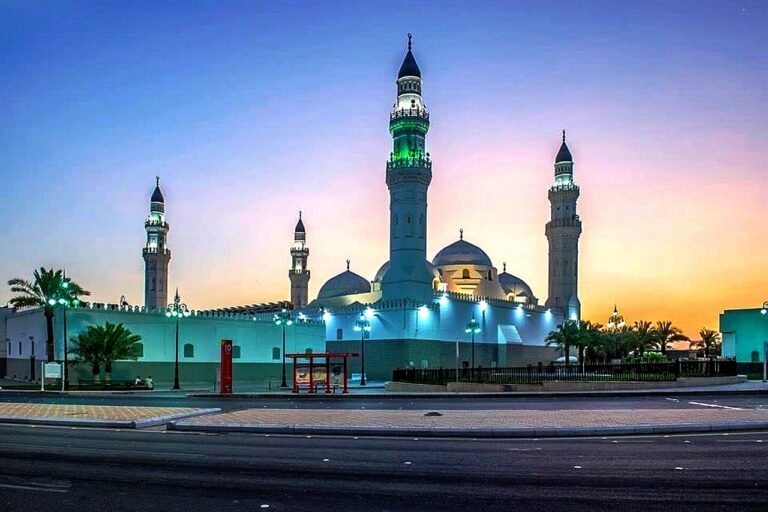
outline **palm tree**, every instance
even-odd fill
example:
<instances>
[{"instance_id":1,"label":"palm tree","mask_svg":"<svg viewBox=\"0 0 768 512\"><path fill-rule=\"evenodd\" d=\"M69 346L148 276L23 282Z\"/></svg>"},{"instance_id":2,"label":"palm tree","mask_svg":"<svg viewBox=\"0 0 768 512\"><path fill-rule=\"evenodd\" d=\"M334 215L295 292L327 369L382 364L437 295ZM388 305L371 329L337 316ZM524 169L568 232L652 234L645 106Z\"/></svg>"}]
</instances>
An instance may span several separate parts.
<instances>
[{"instance_id":1,"label":"palm tree","mask_svg":"<svg viewBox=\"0 0 768 512\"><path fill-rule=\"evenodd\" d=\"M589 321L581 321L580 328L582 330L584 339L582 341L580 347L580 363L583 363L585 358L589 362L593 362L597 359L597 355L603 350L605 343L605 336L602 324L596 323Z\"/></svg>"},{"instance_id":2,"label":"palm tree","mask_svg":"<svg viewBox=\"0 0 768 512\"><path fill-rule=\"evenodd\" d=\"M140 356L141 350L139 344L141 337L134 334L122 324L113 324L107 321L104 326L98 325L90 326L76 337L72 338L73 345L70 351L75 361L90 365L94 380L99 381L102 364L105 372L105 380L111 380L111 373L114 362L120 360L136 360Z\"/></svg>"},{"instance_id":3,"label":"palm tree","mask_svg":"<svg viewBox=\"0 0 768 512\"><path fill-rule=\"evenodd\" d=\"M584 338L584 334L579 327L579 322L575 321L564 321L556 330L549 332L545 340L546 346L555 346L562 351L565 361L565 365L570 365L570 347L579 345Z\"/></svg>"},{"instance_id":4,"label":"palm tree","mask_svg":"<svg viewBox=\"0 0 768 512\"><path fill-rule=\"evenodd\" d=\"M691 341L688 337L684 335L681 329L673 325L671 321L657 321L655 331L656 329L660 350L662 354L666 355L667 345L677 341Z\"/></svg>"},{"instance_id":5,"label":"palm tree","mask_svg":"<svg viewBox=\"0 0 768 512\"><path fill-rule=\"evenodd\" d=\"M634 324L633 329L635 333L634 346L634 350L636 354L642 357L647 349L652 349L656 347L658 342L658 334L652 323L649 321L636 321Z\"/></svg>"},{"instance_id":6,"label":"palm tree","mask_svg":"<svg viewBox=\"0 0 768 512\"><path fill-rule=\"evenodd\" d=\"M142 340L141 336L134 334L121 323L116 325L107 322L104 329L104 350L103 354L105 374L105 380L111 380L111 375L113 363L118 360L137 360L141 353L141 349L138 343Z\"/></svg>"},{"instance_id":7,"label":"palm tree","mask_svg":"<svg viewBox=\"0 0 768 512\"><path fill-rule=\"evenodd\" d=\"M105 329L101 326L89 326L87 329L81 332L75 337L70 338L72 343L69 352L72 356L71 362L77 362L91 366L92 377L96 381L100 379L101 366L104 362L103 357L104 351Z\"/></svg>"},{"instance_id":8,"label":"palm tree","mask_svg":"<svg viewBox=\"0 0 768 512\"><path fill-rule=\"evenodd\" d=\"M721 345L720 334L716 331L708 329L705 327L699 331L700 340L690 342L691 347L695 346L704 350L705 357L710 357L710 355L718 355Z\"/></svg>"},{"instance_id":9,"label":"palm tree","mask_svg":"<svg viewBox=\"0 0 768 512\"><path fill-rule=\"evenodd\" d=\"M47 336L46 344L47 358L49 362L54 360L54 337L53 328L54 308L57 302L61 300L68 303L78 299L77 297L91 295L88 291L84 290L80 285L67 278L62 270L46 269L42 267L34 272L32 281L21 278L15 278L8 281L12 293L18 294L9 301L14 308L29 307L43 307L46 320Z\"/></svg>"}]
</instances>

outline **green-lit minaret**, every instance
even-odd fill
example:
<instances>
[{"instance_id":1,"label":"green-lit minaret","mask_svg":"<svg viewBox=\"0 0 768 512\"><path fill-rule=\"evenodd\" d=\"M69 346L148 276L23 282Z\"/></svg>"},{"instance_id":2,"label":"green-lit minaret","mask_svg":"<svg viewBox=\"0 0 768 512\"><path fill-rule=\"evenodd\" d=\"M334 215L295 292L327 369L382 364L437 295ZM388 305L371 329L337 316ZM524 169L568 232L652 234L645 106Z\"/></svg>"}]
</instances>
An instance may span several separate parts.
<instances>
[{"instance_id":1,"label":"green-lit minaret","mask_svg":"<svg viewBox=\"0 0 768 512\"><path fill-rule=\"evenodd\" d=\"M382 281L382 292L386 299L406 298L427 301L432 297L432 278L426 267L427 193L432 176L431 163L424 141L429 128L429 114L421 97L422 88L421 73L412 52L412 36L408 33L408 50L399 71L397 81L397 99L390 116L389 128L393 139L393 150L387 164L386 181L390 194L390 267Z\"/></svg>"}]
</instances>

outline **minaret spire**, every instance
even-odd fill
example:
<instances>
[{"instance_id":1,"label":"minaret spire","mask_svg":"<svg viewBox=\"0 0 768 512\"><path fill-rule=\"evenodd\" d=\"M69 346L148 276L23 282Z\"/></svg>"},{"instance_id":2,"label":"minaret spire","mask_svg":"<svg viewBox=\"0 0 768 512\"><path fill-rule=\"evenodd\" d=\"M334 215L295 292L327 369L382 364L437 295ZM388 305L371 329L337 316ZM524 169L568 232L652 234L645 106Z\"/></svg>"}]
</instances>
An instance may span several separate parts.
<instances>
[{"instance_id":1,"label":"minaret spire","mask_svg":"<svg viewBox=\"0 0 768 512\"><path fill-rule=\"evenodd\" d=\"M408 39L408 43L407 45L408 51L411 51L412 49L412 34L410 33L407 34Z\"/></svg>"},{"instance_id":2,"label":"minaret spire","mask_svg":"<svg viewBox=\"0 0 768 512\"><path fill-rule=\"evenodd\" d=\"M562 142L565 143L566 141L566 131L564 128L562 131Z\"/></svg>"},{"instance_id":3,"label":"minaret spire","mask_svg":"<svg viewBox=\"0 0 768 512\"><path fill-rule=\"evenodd\" d=\"M350 259L347 259L346 262L346 270L349 271L350 269Z\"/></svg>"},{"instance_id":4,"label":"minaret spire","mask_svg":"<svg viewBox=\"0 0 768 512\"><path fill-rule=\"evenodd\" d=\"M169 226L165 219L165 201L159 186L160 177L156 175L156 186L150 199L150 210L149 215L145 221L145 228L147 236L146 244L143 250L143 258L145 262L145 308L149 311L165 308L168 304L167 299L168 270L171 253L167 245L167 238Z\"/></svg>"},{"instance_id":5,"label":"minaret spire","mask_svg":"<svg viewBox=\"0 0 768 512\"><path fill-rule=\"evenodd\" d=\"M308 283L310 279L310 272L308 269L308 260L309 250L306 245L306 230L302 218L302 211L298 211L298 221L294 230L294 241L290 251L292 261L292 265L289 271L290 289L290 298L291 302L295 308L301 308L307 305L308 301Z\"/></svg>"}]
</instances>

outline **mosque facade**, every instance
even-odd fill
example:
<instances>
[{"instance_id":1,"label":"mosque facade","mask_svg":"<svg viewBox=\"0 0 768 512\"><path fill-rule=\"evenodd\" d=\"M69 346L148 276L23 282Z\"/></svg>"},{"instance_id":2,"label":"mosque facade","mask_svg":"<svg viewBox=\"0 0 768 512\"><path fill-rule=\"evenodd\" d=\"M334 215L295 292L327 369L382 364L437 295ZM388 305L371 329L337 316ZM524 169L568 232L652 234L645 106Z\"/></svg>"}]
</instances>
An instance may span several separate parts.
<instances>
[{"instance_id":1,"label":"mosque facade","mask_svg":"<svg viewBox=\"0 0 768 512\"><path fill-rule=\"evenodd\" d=\"M565 140L565 132L555 159L553 183L548 193L552 216L544 228L549 247L549 286L543 303L524 280L508 272L504 263L501 274L485 250L467 240L461 230L459 239L440 250L430 261L427 257L428 191L433 178L433 164L426 145L431 118L422 94L422 75L414 55L409 35L408 48L396 80L397 96L390 115L389 130L392 137L392 149L386 163L385 182L389 192L389 258L370 280L352 271L348 259L346 270L326 281L314 299L305 303L306 289L295 289L293 275L298 270L308 273L307 231L301 218L297 225L292 250L291 301L302 315L325 320L327 348L334 351L360 351L364 340L366 353L366 373L376 378L387 378L396 367L448 367L470 364L473 356L477 366L503 366L552 361L558 355L544 345L545 336L566 319L579 319L581 306L578 296L578 243L582 228L577 211L579 188L573 178L573 158ZM479 325L479 332L467 333L467 325L474 319ZM300 244L304 257L297 267L296 244Z\"/></svg>"}]
</instances>

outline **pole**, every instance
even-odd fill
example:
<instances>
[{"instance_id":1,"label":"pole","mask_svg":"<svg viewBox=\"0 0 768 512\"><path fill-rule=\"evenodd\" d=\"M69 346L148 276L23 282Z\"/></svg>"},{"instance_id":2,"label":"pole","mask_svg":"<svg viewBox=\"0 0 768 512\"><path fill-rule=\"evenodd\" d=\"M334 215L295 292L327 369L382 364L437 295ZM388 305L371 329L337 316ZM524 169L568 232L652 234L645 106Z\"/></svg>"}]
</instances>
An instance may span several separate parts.
<instances>
[{"instance_id":1,"label":"pole","mask_svg":"<svg viewBox=\"0 0 768 512\"><path fill-rule=\"evenodd\" d=\"M62 390L69 390L68 359L68 342L67 319L67 310L65 306L63 309L63 320L64 342L64 365L62 377L63 377Z\"/></svg>"},{"instance_id":2,"label":"pole","mask_svg":"<svg viewBox=\"0 0 768 512\"><path fill-rule=\"evenodd\" d=\"M174 379L173 390L180 390L179 375L179 318L177 315L176 319L175 342L175 360Z\"/></svg>"},{"instance_id":3,"label":"pole","mask_svg":"<svg viewBox=\"0 0 768 512\"><path fill-rule=\"evenodd\" d=\"M286 375L286 358L285 354L286 348L285 320L283 320L282 325L282 375L281 388L287 388Z\"/></svg>"},{"instance_id":4,"label":"pole","mask_svg":"<svg viewBox=\"0 0 768 512\"><path fill-rule=\"evenodd\" d=\"M366 386L365 367L365 327L361 331L361 379L360 386Z\"/></svg>"},{"instance_id":5,"label":"pole","mask_svg":"<svg viewBox=\"0 0 768 512\"><path fill-rule=\"evenodd\" d=\"M764 383L768 381L768 341L764 342L763 366L763 381Z\"/></svg>"},{"instance_id":6,"label":"pole","mask_svg":"<svg viewBox=\"0 0 768 512\"><path fill-rule=\"evenodd\" d=\"M460 372L459 363L460 356L459 351L459 339L457 336L456 341L456 381L458 384L459 380L459 370Z\"/></svg>"},{"instance_id":7,"label":"pole","mask_svg":"<svg viewBox=\"0 0 768 512\"><path fill-rule=\"evenodd\" d=\"M475 335L474 330L473 328L471 335L471 349L472 371L472 378L474 381L475 361Z\"/></svg>"}]
</instances>

